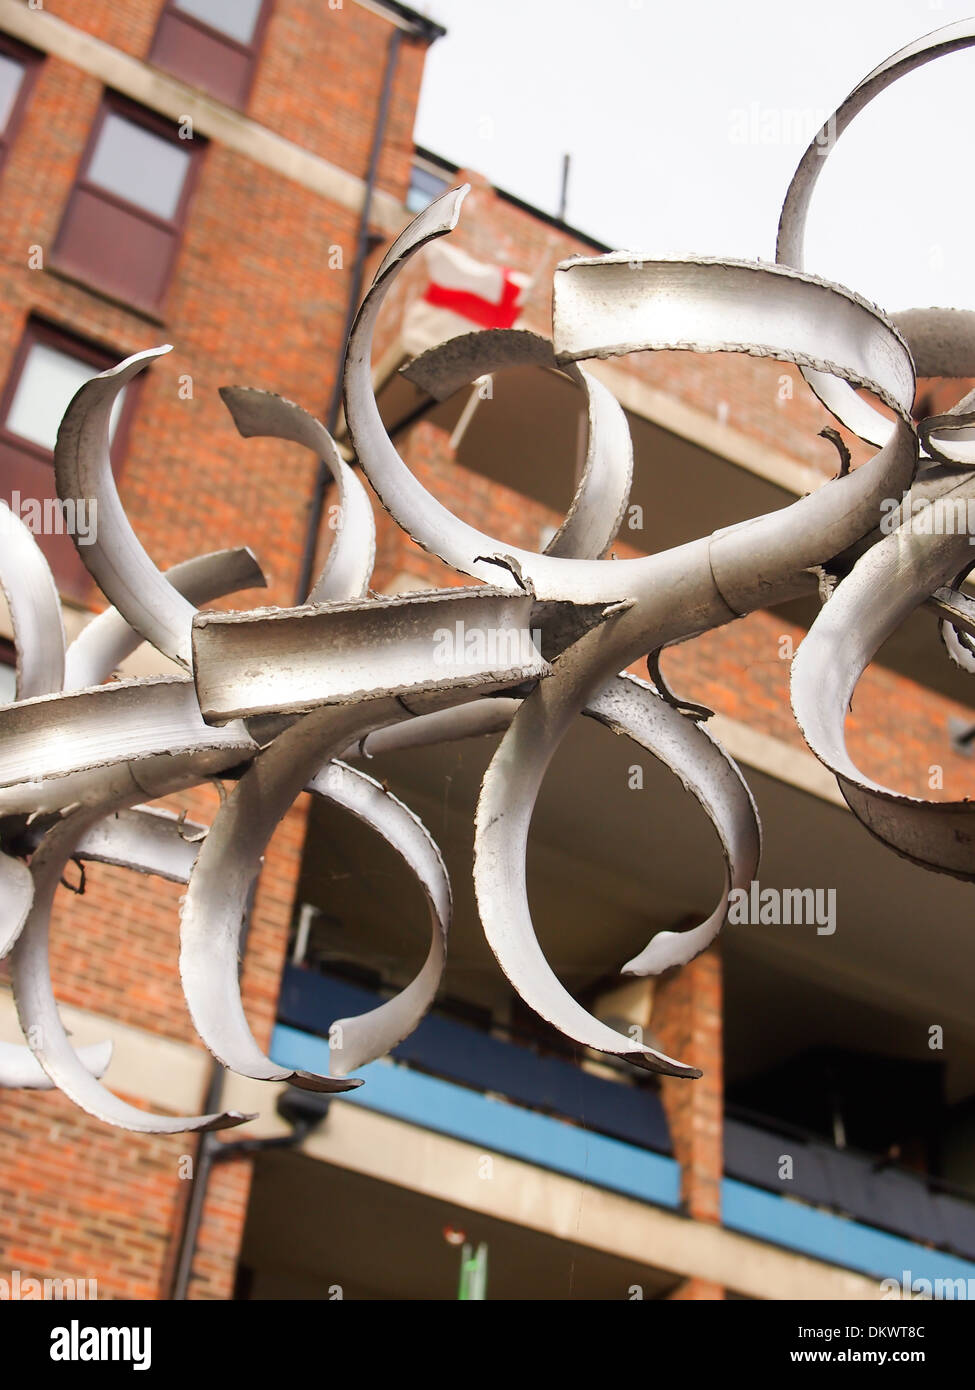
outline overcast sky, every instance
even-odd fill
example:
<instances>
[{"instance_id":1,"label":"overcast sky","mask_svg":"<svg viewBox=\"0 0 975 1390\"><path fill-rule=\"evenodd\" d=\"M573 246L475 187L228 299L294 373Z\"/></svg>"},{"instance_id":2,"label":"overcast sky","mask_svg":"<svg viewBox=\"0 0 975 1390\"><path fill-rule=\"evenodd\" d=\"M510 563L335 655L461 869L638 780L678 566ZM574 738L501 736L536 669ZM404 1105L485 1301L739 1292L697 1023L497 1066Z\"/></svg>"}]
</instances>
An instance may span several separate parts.
<instances>
[{"instance_id":1,"label":"overcast sky","mask_svg":"<svg viewBox=\"0 0 975 1390\"><path fill-rule=\"evenodd\" d=\"M773 260L779 207L795 166L815 131L858 80L904 43L975 11L975 0L809 0L684 0L431 0L420 7L449 29L429 53L416 130L416 141L451 161L480 170L498 186L549 212L557 213L563 152L573 156L566 220L615 247L655 253L692 252ZM975 48L936 61L896 83L858 116L831 154L814 196L807 238L807 268L856 289L890 311L933 304L975 308L975 259L971 248L975 194L971 163L975 125Z\"/></svg>"}]
</instances>

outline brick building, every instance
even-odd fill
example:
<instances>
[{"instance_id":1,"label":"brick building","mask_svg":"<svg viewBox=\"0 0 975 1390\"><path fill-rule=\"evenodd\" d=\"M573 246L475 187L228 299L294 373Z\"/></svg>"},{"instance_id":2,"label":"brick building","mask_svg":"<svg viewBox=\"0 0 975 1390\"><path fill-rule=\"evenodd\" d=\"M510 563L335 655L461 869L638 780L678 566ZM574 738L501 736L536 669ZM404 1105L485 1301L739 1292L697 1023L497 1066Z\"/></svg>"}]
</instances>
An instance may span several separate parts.
<instances>
[{"instance_id":1,"label":"brick building","mask_svg":"<svg viewBox=\"0 0 975 1390\"><path fill-rule=\"evenodd\" d=\"M530 871L540 939L561 978L591 1009L704 1069L700 1082L646 1079L570 1049L519 1004L481 938L470 883L470 834L477 786L494 740L377 754L370 766L421 816L443 849L457 898L445 986L432 1016L351 1098L332 1101L302 1143L253 1156L219 1154L221 1143L288 1134L272 1088L221 1075L193 1033L177 980L177 886L90 865L84 895L61 895L52 946L52 976L74 1039L115 1041L107 1083L130 1101L179 1114L218 1104L261 1113L228 1139L152 1138L106 1128L54 1092L0 1091L0 1275L97 1279L100 1297L448 1297L457 1282L456 1232L489 1249L489 1297L875 1298L882 1278L975 1276L975 1032L967 1006L972 959L965 886L900 861L870 841L800 737L788 705L788 660L816 608L800 600L668 651L663 668L674 689L716 710L711 728L743 765L766 826L762 884L836 887L837 929L728 927L720 946L656 985L613 974L658 929L701 920L720 889L720 859L704 816L673 778L597 727L575 730L551 770L535 817ZM273 440L241 440L216 392L226 382L274 389L343 430L335 379L350 307L392 238L436 190L464 180L473 186L452 244L530 277L523 323L548 332L552 273L560 259L606 248L412 144L425 52L442 31L407 7L384 0L91 0L0 3L0 479L5 497L52 497L51 452L59 411L88 374L165 340L176 347L127 391L113 435L113 462L132 525L160 568L222 546L251 545L269 582L216 606L290 605L330 541L327 523L308 541L319 471L311 453ZM650 553L788 503L837 471L825 413L792 369L776 362L669 352L595 365L627 412L635 447L635 488L616 554ZM255 1034L278 1060L321 1068L330 1020L363 1010L409 978L422 946L422 900L394 857L340 811L301 798L273 838L254 902L243 969L243 999ZM404 324L428 277L418 259L386 304L373 377L388 429L418 477L456 513L517 545L540 548L565 514L580 453L580 396L567 379L535 367L497 374L490 399L432 401L397 373L409 356ZM964 796L973 765L952 732L975 721L962 678L940 653L934 621L916 614L862 678L851 717L850 751L877 780L924 796ZM375 591L403 592L462 580L411 542L380 509ZM98 605L68 537L41 538L61 588L69 638ZM0 1040L18 1040L9 982L0 974ZM208 787L170 803L204 821L218 802ZM124 669L141 675L165 664L143 648Z\"/></svg>"}]
</instances>

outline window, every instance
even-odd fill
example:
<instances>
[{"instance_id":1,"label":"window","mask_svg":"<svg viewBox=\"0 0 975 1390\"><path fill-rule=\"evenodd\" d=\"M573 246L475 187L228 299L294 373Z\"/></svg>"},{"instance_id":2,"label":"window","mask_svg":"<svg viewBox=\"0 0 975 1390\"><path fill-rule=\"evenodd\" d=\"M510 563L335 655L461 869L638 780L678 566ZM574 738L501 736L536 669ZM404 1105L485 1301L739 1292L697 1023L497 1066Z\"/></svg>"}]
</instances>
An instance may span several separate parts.
<instances>
[{"instance_id":1,"label":"window","mask_svg":"<svg viewBox=\"0 0 975 1390\"><path fill-rule=\"evenodd\" d=\"M25 67L19 62L0 51L0 128L6 131L26 77Z\"/></svg>"},{"instance_id":2,"label":"window","mask_svg":"<svg viewBox=\"0 0 975 1390\"><path fill-rule=\"evenodd\" d=\"M270 0L167 0L154 40L149 60L188 83L201 88L227 104L240 108L246 104L270 10Z\"/></svg>"},{"instance_id":3,"label":"window","mask_svg":"<svg viewBox=\"0 0 975 1390\"><path fill-rule=\"evenodd\" d=\"M190 15L220 33L243 44L248 44L253 40L261 10L261 0L174 0L173 7L182 15Z\"/></svg>"},{"instance_id":4,"label":"window","mask_svg":"<svg viewBox=\"0 0 975 1390\"><path fill-rule=\"evenodd\" d=\"M92 377L91 364L41 340L34 340L28 347L5 421L6 430L53 453L60 421L71 400L83 384ZM113 409L110 429L113 438L125 395L124 387Z\"/></svg>"},{"instance_id":5,"label":"window","mask_svg":"<svg viewBox=\"0 0 975 1390\"><path fill-rule=\"evenodd\" d=\"M201 139L181 140L178 129L160 117L109 95L99 111L54 249L54 266L142 309L158 310L165 293L176 255L202 143Z\"/></svg>"},{"instance_id":6,"label":"window","mask_svg":"<svg viewBox=\"0 0 975 1390\"><path fill-rule=\"evenodd\" d=\"M106 116L88 166L87 178L89 182L130 202L165 221L172 221L178 210L190 163L190 155L185 145L180 148L158 134L119 114L110 111Z\"/></svg>"},{"instance_id":7,"label":"window","mask_svg":"<svg viewBox=\"0 0 975 1390\"><path fill-rule=\"evenodd\" d=\"M40 55L16 43L0 33L0 168L5 160L19 124L40 59Z\"/></svg>"},{"instance_id":8,"label":"window","mask_svg":"<svg viewBox=\"0 0 975 1390\"><path fill-rule=\"evenodd\" d=\"M406 199L406 206L409 211L416 213L420 212L436 198L450 187L448 178L439 173L425 162L417 161L412 168L409 188Z\"/></svg>"},{"instance_id":9,"label":"window","mask_svg":"<svg viewBox=\"0 0 975 1390\"><path fill-rule=\"evenodd\" d=\"M80 386L92 376L115 364L123 354L112 354L39 320L30 320L16 355L8 384L0 399L0 496L31 530L48 560L63 595L83 601L91 591L91 580L76 551L71 531L76 530L79 537L93 536L98 517L91 514L86 501L82 507L63 509L58 506L53 467L53 450L63 413ZM115 406L110 424L113 462L117 468L139 383L135 380L125 388Z\"/></svg>"}]
</instances>

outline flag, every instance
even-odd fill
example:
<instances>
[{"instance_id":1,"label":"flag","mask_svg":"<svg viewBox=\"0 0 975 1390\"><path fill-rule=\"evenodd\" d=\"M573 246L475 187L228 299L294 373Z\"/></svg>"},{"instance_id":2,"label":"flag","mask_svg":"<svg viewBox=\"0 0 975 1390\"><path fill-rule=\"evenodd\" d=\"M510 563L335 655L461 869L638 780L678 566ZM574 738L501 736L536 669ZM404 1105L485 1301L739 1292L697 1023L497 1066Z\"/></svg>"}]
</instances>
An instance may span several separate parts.
<instances>
[{"instance_id":1,"label":"flag","mask_svg":"<svg viewBox=\"0 0 975 1390\"><path fill-rule=\"evenodd\" d=\"M481 328L508 328L516 326L523 310L530 277L503 266L480 262L456 247L436 242L426 248L428 282L422 295L411 303L404 316L401 336L407 352L415 355L449 338Z\"/></svg>"}]
</instances>

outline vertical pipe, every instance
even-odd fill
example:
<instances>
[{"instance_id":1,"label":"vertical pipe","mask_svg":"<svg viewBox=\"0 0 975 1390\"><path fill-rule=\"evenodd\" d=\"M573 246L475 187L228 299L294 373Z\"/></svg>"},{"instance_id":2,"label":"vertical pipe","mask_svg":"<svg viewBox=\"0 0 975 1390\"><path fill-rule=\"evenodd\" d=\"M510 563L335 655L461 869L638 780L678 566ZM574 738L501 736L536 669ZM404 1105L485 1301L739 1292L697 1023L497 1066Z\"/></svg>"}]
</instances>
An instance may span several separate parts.
<instances>
[{"instance_id":1,"label":"vertical pipe","mask_svg":"<svg viewBox=\"0 0 975 1390\"><path fill-rule=\"evenodd\" d=\"M199 1136L190 1191L185 1206L169 1284L169 1298L173 1301L185 1301L187 1297L207 1193L209 1177L214 1161L215 1147L221 1143L212 1132L205 1132ZM221 1106L225 1068L214 1058L211 1064L203 1110L205 1114L215 1113ZM257 885L255 880L250 889L239 943L240 961L245 957Z\"/></svg>"},{"instance_id":2,"label":"vertical pipe","mask_svg":"<svg viewBox=\"0 0 975 1390\"><path fill-rule=\"evenodd\" d=\"M335 433L342 400L343 379L342 370L349 338L362 291L365 263L369 248L369 229L374 194L385 136L402 31L394 26L389 39L381 93L374 129L358 231L356 251L341 343L341 351L336 360L336 372L325 420L326 428L331 435ZM325 462L319 459L295 602L301 605L310 589L329 472Z\"/></svg>"},{"instance_id":3,"label":"vertical pipe","mask_svg":"<svg viewBox=\"0 0 975 1390\"><path fill-rule=\"evenodd\" d=\"M571 158L570 153L565 153L563 157L560 199L558 216L560 221L565 221L567 208L567 200Z\"/></svg>"},{"instance_id":4,"label":"vertical pipe","mask_svg":"<svg viewBox=\"0 0 975 1390\"><path fill-rule=\"evenodd\" d=\"M170 1288L170 1299L174 1301L186 1301L192 1270L214 1156L214 1146L219 1142L211 1132L204 1132L200 1137L195 1158L193 1175L189 1197L186 1203ZM211 1066L203 1113L211 1113L219 1108L223 1086L224 1070L214 1059Z\"/></svg>"}]
</instances>

